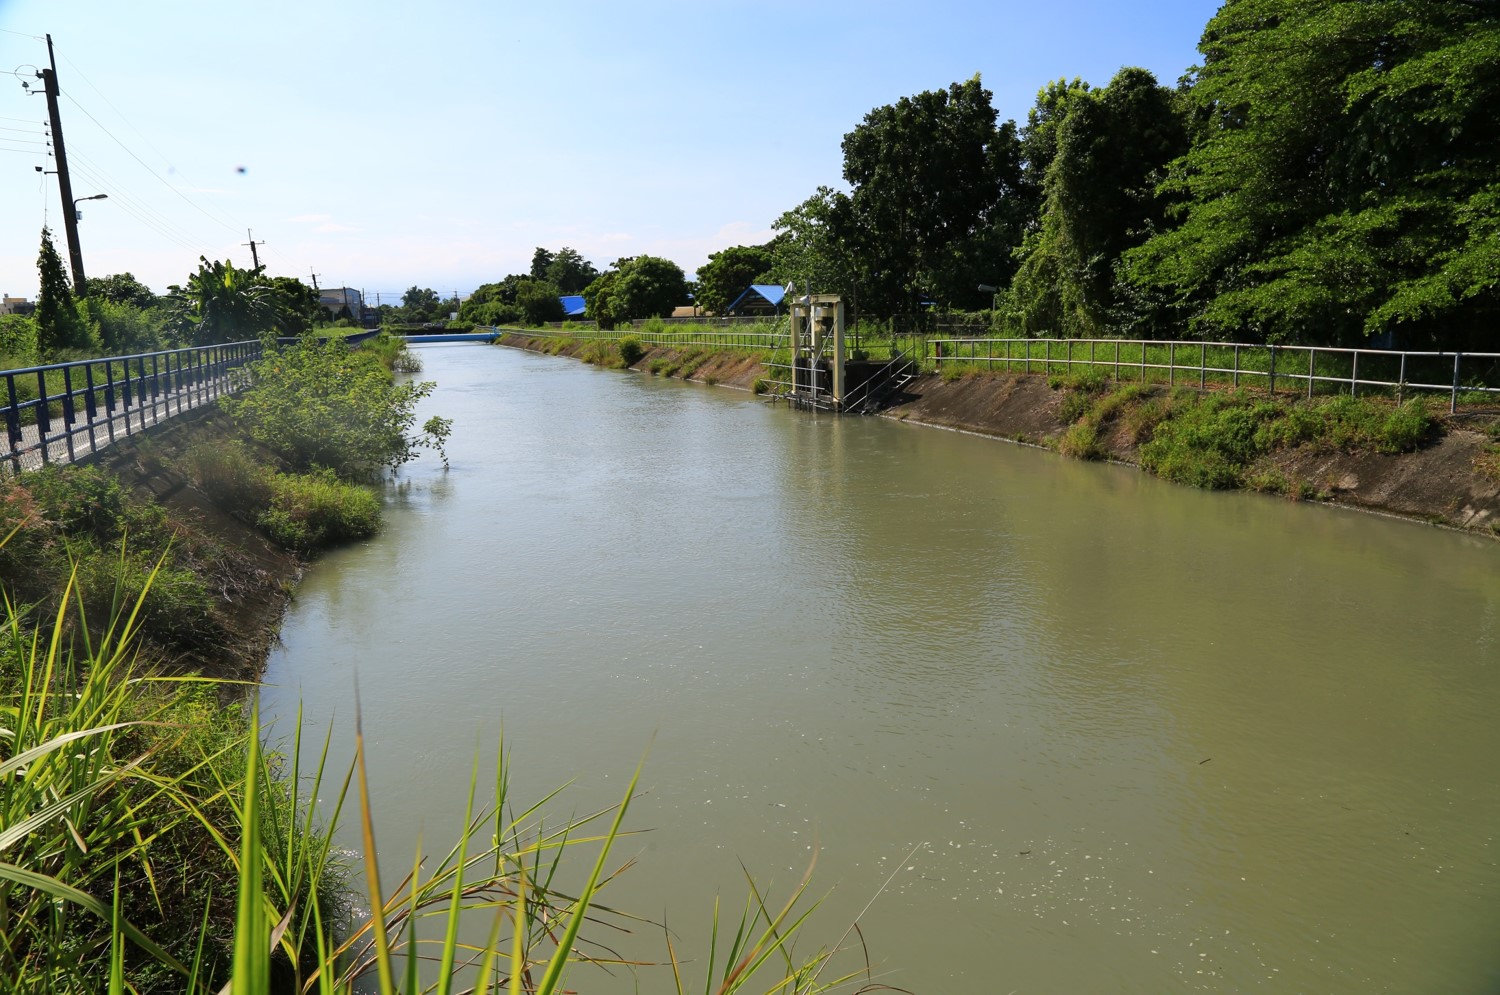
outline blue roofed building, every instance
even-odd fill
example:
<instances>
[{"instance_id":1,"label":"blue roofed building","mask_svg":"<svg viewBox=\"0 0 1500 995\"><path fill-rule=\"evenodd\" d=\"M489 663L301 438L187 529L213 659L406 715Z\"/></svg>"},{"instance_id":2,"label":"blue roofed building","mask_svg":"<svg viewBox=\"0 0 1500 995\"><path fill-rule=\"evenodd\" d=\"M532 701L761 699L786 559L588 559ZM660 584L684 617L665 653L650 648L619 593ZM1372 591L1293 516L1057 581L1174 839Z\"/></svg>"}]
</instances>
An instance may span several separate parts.
<instances>
[{"instance_id":1,"label":"blue roofed building","mask_svg":"<svg viewBox=\"0 0 1500 995\"><path fill-rule=\"evenodd\" d=\"M778 315L785 295L785 288L774 285L763 285L753 284L730 304L727 310L730 315Z\"/></svg>"}]
</instances>

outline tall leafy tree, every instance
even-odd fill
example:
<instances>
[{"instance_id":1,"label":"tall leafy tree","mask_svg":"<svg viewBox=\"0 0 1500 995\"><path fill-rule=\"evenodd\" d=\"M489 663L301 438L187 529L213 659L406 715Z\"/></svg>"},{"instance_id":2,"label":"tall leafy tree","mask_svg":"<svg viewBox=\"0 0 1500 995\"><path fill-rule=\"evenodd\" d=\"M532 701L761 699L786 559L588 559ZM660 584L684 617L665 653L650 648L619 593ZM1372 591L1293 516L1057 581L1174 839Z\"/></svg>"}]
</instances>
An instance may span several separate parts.
<instances>
[{"instance_id":1,"label":"tall leafy tree","mask_svg":"<svg viewBox=\"0 0 1500 995\"><path fill-rule=\"evenodd\" d=\"M695 301L697 305L712 314L723 314L730 304L753 283L763 283L769 281L774 259L769 245L735 246L710 254L708 262L697 270Z\"/></svg>"},{"instance_id":2,"label":"tall leafy tree","mask_svg":"<svg viewBox=\"0 0 1500 995\"><path fill-rule=\"evenodd\" d=\"M42 359L51 359L64 350L87 350L96 345L89 326L80 314L62 261L53 244L50 230L44 227L42 231L38 265L40 284L37 306L33 316L36 332L36 348Z\"/></svg>"},{"instance_id":3,"label":"tall leafy tree","mask_svg":"<svg viewBox=\"0 0 1500 995\"><path fill-rule=\"evenodd\" d=\"M676 263L661 257L643 255L618 259L612 268L596 277L583 291L589 317L605 328L613 328L619 321L668 315L677 307L687 303L687 283L684 272Z\"/></svg>"},{"instance_id":4,"label":"tall leafy tree","mask_svg":"<svg viewBox=\"0 0 1500 995\"><path fill-rule=\"evenodd\" d=\"M158 296L129 272L98 277L93 277L88 280L88 296L92 298L100 298L119 304L127 304L140 309L151 308L158 303Z\"/></svg>"},{"instance_id":5,"label":"tall leafy tree","mask_svg":"<svg viewBox=\"0 0 1500 995\"><path fill-rule=\"evenodd\" d=\"M423 322L433 320L441 314L442 302L437 292L429 288L422 288L414 285L403 294L401 310L403 319L412 322Z\"/></svg>"},{"instance_id":6,"label":"tall leafy tree","mask_svg":"<svg viewBox=\"0 0 1500 995\"><path fill-rule=\"evenodd\" d=\"M201 256L199 270L189 276L186 285L170 287L171 307L179 334L191 344L202 345L253 339L278 330L282 320L281 302L276 291L261 277L262 269L240 269L227 260L210 262Z\"/></svg>"},{"instance_id":7,"label":"tall leafy tree","mask_svg":"<svg viewBox=\"0 0 1500 995\"><path fill-rule=\"evenodd\" d=\"M529 274L534 279L545 279L549 267L556 258L552 252L542 247L537 247L534 252Z\"/></svg>"},{"instance_id":8,"label":"tall leafy tree","mask_svg":"<svg viewBox=\"0 0 1500 995\"><path fill-rule=\"evenodd\" d=\"M324 314L317 291L296 278L283 276L270 278L267 282L274 299L273 303L279 322L278 332L288 335L299 335L310 329Z\"/></svg>"},{"instance_id":9,"label":"tall leafy tree","mask_svg":"<svg viewBox=\"0 0 1500 995\"><path fill-rule=\"evenodd\" d=\"M987 297L965 283L974 279L972 244L976 237L1012 220L1000 206L1021 192L1021 152L1014 122L998 125L990 94L977 75L964 83L953 83L947 90L927 91L874 110L843 140L844 178L850 185L854 235L858 246L865 303L891 312L916 310L924 294L951 299L954 303L983 302Z\"/></svg>"},{"instance_id":10,"label":"tall leafy tree","mask_svg":"<svg viewBox=\"0 0 1500 995\"><path fill-rule=\"evenodd\" d=\"M1163 223L1166 201L1156 190L1166 165L1187 150L1186 120L1177 93L1160 85L1147 70L1126 67L1102 90L1052 86L1042 92L1037 103L1047 108L1045 120L1035 115L1028 129L1032 163L1046 162L1040 223L1023 246L1023 261L1011 290L1006 321L1012 330L1024 333L1094 336L1147 324L1154 314L1140 315L1134 309L1142 299L1117 290L1116 268L1123 251L1141 243Z\"/></svg>"},{"instance_id":11,"label":"tall leafy tree","mask_svg":"<svg viewBox=\"0 0 1500 995\"><path fill-rule=\"evenodd\" d=\"M853 238L854 225L852 204L848 195L821 185L816 192L792 210L783 213L771 226L779 233L772 243L772 283L797 287L798 293L840 294L851 311L859 309L859 268Z\"/></svg>"},{"instance_id":12,"label":"tall leafy tree","mask_svg":"<svg viewBox=\"0 0 1500 995\"><path fill-rule=\"evenodd\" d=\"M623 265L618 264L621 273L617 291L625 311L625 316L631 319L670 315L674 309L687 303L687 283L684 272L675 262L661 257L642 255L622 261Z\"/></svg>"},{"instance_id":13,"label":"tall leafy tree","mask_svg":"<svg viewBox=\"0 0 1500 995\"><path fill-rule=\"evenodd\" d=\"M606 330L613 329L619 321L625 320L628 316L623 299L619 293L619 283L621 274L618 269L611 268L602 273L592 281L582 292L585 302L588 317L598 323L599 327Z\"/></svg>"},{"instance_id":14,"label":"tall leafy tree","mask_svg":"<svg viewBox=\"0 0 1500 995\"><path fill-rule=\"evenodd\" d=\"M536 326L563 320L564 314L557 285L545 279L529 279L519 283L516 292L515 301L528 325Z\"/></svg>"},{"instance_id":15,"label":"tall leafy tree","mask_svg":"<svg viewBox=\"0 0 1500 995\"><path fill-rule=\"evenodd\" d=\"M1460 347L1492 342L1500 311L1500 58L1500 5L1490 0L1233 0L1208 23L1199 46L1203 57L1189 96L1198 121L1193 148L1173 167L1168 185L1185 200L1179 227L1159 234L1127 257L1132 277L1146 291L1170 296L1201 334L1284 341L1364 343L1373 335Z\"/></svg>"},{"instance_id":16,"label":"tall leafy tree","mask_svg":"<svg viewBox=\"0 0 1500 995\"><path fill-rule=\"evenodd\" d=\"M562 294L575 294L581 292L598 274L598 270L575 249L564 246L553 256L541 275L545 279L556 285Z\"/></svg>"}]
</instances>

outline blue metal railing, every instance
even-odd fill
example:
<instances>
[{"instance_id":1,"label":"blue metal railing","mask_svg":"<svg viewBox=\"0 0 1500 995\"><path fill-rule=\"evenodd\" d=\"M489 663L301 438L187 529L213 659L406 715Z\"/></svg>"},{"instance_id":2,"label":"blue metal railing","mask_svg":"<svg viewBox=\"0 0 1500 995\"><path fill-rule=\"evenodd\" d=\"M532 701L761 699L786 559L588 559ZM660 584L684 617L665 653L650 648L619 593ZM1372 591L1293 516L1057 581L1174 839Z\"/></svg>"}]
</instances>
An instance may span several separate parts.
<instances>
[{"instance_id":1,"label":"blue metal railing","mask_svg":"<svg viewBox=\"0 0 1500 995\"><path fill-rule=\"evenodd\" d=\"M261 356L262 344L259 340L69 362L0 372L0 409L3 413L8 448L0 458L15 473L54 461L72 461L114 441L120 435L132 435L173 416L202 405L240 386L233 372Z\"/></svg>"}]
</instances>

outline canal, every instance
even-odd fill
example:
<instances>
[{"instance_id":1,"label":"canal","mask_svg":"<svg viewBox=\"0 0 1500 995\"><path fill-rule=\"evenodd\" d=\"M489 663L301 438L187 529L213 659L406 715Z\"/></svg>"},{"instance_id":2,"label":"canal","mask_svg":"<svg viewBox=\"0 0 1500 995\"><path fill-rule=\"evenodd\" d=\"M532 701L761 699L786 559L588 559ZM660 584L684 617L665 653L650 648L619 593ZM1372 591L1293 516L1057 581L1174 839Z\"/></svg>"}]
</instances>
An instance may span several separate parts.
<instances>
[{"instance_id":1,"label":"canal","mask_svg":"<svg viewBox=\"0 0 1500 995\"><path fill-rule=\"evenodd\" d=\"M798 950L833 944L888 879L859 924L877 980L921 993L1246 991L1494 993L1500 981L1500 546L1415 524L1259 496L1194 492L1122 467L1080 463L999 442L869 418L838 419L770 407L747 395L483 345L430 345L417 350L438 388L424 410L455 419L448 471L426 456L386 489L387 533L317 561L300 585L260 698L278 737L288 737L300 701L309 735L335 726L335 762L348 761L358 683L385 868L409 867L414 846L441 855L453 839L476 755L489 767L503 726L521 799L573 782L554 805L563 815L613 803L644 754L643 788L618 853L637 861L605 894L608 905L672 926L679 954L702 959L715 895L737 910L746 869L781 897L817 855L813 892L826 895ZM636 991L630 972L575 971L570 984L584 993ZM609 941L642 958L666 956L659 929ZM668 970L644 968L639 991L670 989Z\"/></svg>"}]
</instances>

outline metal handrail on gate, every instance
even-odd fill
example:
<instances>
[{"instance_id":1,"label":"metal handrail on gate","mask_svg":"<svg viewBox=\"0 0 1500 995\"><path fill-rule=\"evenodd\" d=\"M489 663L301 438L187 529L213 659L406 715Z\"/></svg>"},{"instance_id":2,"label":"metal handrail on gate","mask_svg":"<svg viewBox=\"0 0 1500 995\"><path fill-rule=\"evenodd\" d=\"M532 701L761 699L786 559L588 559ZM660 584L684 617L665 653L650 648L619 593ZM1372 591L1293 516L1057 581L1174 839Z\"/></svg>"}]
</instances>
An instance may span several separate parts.
<instances>
[{"instance_id":1,"label":"metal handrail on gate","mask_svg":"<svg viewBox=\"0 0 1500 995\"><path fill-rule=\"evenodd\" d=\"M263 344L258 340L83 360L0 371L0 408L3 412L8 449L0 458L15 473L54 461L71 461L113 442L118 435L132 435L173 416L202 405L239 387L233 371L260 357Z\"/></svg>"}]
</instances>

